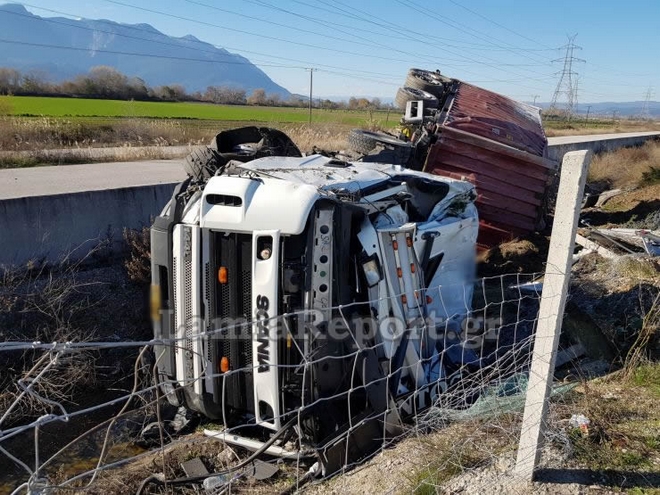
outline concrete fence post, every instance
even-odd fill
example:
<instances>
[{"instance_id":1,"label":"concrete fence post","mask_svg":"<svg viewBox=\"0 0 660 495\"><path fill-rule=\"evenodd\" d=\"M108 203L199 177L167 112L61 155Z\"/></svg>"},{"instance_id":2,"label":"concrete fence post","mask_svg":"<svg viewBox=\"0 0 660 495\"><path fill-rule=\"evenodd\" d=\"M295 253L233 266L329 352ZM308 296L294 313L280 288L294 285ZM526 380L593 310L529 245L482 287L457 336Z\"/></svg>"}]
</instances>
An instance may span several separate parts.
<instances>
[{"instance_id":1,"label":"concrete fence post","mask_svg":"<svg viewBox=\"0 0 660 495\"><path fill-rule=\"evenodd\" d=\"M570 276L572 257L580 210L588 168L593 154L588 151L573 151L565 154L562 162L559 186L539 312L522 426L515 470L515 474L523 480L531 481L540 456L544 423L547 411L547 402L551 391L556 355Z\"/></svg>"}]
</instances>

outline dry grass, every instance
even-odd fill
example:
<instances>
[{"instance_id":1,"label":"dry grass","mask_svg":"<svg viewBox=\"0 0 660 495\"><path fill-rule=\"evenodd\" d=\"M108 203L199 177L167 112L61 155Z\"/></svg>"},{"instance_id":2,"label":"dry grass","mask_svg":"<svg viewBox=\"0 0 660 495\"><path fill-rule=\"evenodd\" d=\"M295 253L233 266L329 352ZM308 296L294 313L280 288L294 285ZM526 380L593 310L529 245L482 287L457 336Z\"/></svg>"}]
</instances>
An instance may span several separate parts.
<instances>
[{"instance_id":1,"label":"dry grass","mask_svg":"<svg viewBox=\"0 0 660 495\"><path fill-rule=\"evenodd\" d=\"M0 152L0 168L13 168L30 167L42 165L56 165L104 162L117 162L184 158L190 151L191 147L141 146L126 146L113 148L90 148L55 150Z\"/></svg>"},{"instance_id":2,"label":"dry grass","mask_svg":"<svg viewBox=\"0 0 660 495\"><path fill-rule=\"evenodd\" d=\"M230 468L246 458L248 453L241 449L234 449L219 441L210 439L197 432L181 438L159 450L154 450L115 469L101 471L95 481L89 486L90 477L73 482L68 489L64 488L56 491L66 494L84 493L88 494L119 495L127 493L136 493L143 480L154 474L163 474L168 481L186 476L181 464L197 457L211 473L222 471ZM304 470L298 470L294 463L278 463L279 471L273 478L261 481L240 474L241 470L227 479L233 479L229 493L244 494L264 494L281 493L291 485L296 478L304 474ZM51 476L49 481L54 484L61 483L70 478L73 474L83 472L95 467L95 460L91 458L90 462L83 462L75 466L68 464L62 465L59 470ZM153 482L143 493L159 493L194 494L200 493L199 484L169 485L167 488ZM126 452L121 452L122 457L126 458Z\"/></svg>"},{"instance_id":3,"label":"dry grass","mask_svg":"<svg viewBox=\"0 0 660 495\"><path fill-rule=\"evenodd\" d=\"M564 430L568 436L570 457L581 466L596 471L629 489L634 487L637 473L644 474L657 471L660 466L660 439L657 434L660 423L660 414L657 407L657 401L660 396L660 366L656 363L646 363L631 370L629 375L618 374L590 382L585 382L553 408L551 419L561 422L575 413L584 414L591 422L586 433L570 428Z\"/></svg>"},{"instance_id":4,"label":"dry grass","mask_svg":"<svg viewBox=\"0 0 660 495\"><path fill-rule=\"evenodd\" d=\"M595 157L590 166L589 177L590 182L603 183L612 188L625 188L645 185L644 176L653 168L660 168L660 142L654 141L645 143L642 147L620 149L614 152L599 155Z\"/></svg>"},{"instance_id":5,"label":"dry grass","mask_svg":"<svg viewBox=\"0 0 660 495\"><path fill-rule=\"evenodd\" d=\"M564 121L548 121L544 122L545 133L547 137L553 137L575 135L602 134L615 133L654 131L660 131L660 121L645 121L641 120L621 121L591 120L589 122L581 121L566 122Z\"/></svg>"},{"instance_id":6,"label":"dry grass","mask_svg":"<svg viewBox=\"0 0 660 495\"><path fill-rule=\"evenodd\" d=\"M74 118L70 119L54 118L6 117L0 119L0 151L38 151L46 149L81 148L112 146L164 146L206 144L217 131L219 126L217 122L212 128L206 121L195 126L192 121L161 119L148 119Z\"/></svg>"},{"instance_id":7,"label":"dry grass","mask_svg":"<svg viewBox=\"0 0 660 495\"><path fill-rule=\"evenodd\" d=\"M128 252L124 263L129 279L135 283L148 285L151 279L151 262L150 239L150 226L145 226L140 229L135 229L123 228L123 237L127 247Z\"/></svg>"},{"instance_id":8,"label":"dry grass","mask_svg":"<svg viewBox=\"0 0 660 495\"><path fill-rule=\"evenodd\" d=\"M213 136L224 129L249 125L258 125L278 128L289 134L303 152L311 153L314 149L337 150L345 148L347 135L352 127L340 124L293 124L283 125L276 123L200 121L188 120L138 119L69 119L13 117L0 118L0 168L27 167L45 164L63 164L181 158L188 154L191 146L204 145L210 142ZM376 128L379 124L373 121L370 126Z\"/></svg>"},{"instance_id":9,"label":"dry grass","mask_svg":"<svg viewBox=\"0 0 660 495\"><path fill-rule=\"evenodd\" d=\"M114 146L167 146L200 145L209 143L214 136L223 129L252 125L267 126L278 128L289 134L302 149L310 149L314 146L331 149L345 146L345 136L352 127L348 125L327 123L311 124L290 124L284 125L273 122L229 122L165 119L118 119L106 118L72 119L50 118L6 117L0 119L0 151L39 151L53 149L65 149L92 148ZM377 122L371 122L370 127L378 127Z\"/></svg>"},{"instance_id":10,"label":"dry grass","mask_svg":"<svg viewBox=\"0 0 660 495\"><path fill-rule=\"evenodd\" d=\"M302 152L311 152L315 147L320 149L337 151L345 148L347 143L346 139L351 127L347 126L332 124L306 124L302 125L293 125L281 127L281 130L290 136Z\"/></svg>"},{"instance_id":11,"label":"dry grass","mask_svg":"<svg viewBox=\"0 0 660 495\"><path fill-rule=\"evenodd\" d=\"M98 302L93 300L88 291L95 282L82 282L79 277L82 265L104 250L106 245L101 243L80 260L74 261L68 256L53 266L30 261L26 267L10 267L0 266L0 341L85 342L95 340L95 329L81 326L80 321L84 314L94 309ZM95 365L95 356L88 352L62 352L57 355L36 351L5 351L0 369L0 411L7 412L7 422L24 421L51 410L52 405L49 401L69 401L76 390L93 386L96 380ZM35 393L23 394L20 383L32 383Z\"/></svg>"}]
</instances>

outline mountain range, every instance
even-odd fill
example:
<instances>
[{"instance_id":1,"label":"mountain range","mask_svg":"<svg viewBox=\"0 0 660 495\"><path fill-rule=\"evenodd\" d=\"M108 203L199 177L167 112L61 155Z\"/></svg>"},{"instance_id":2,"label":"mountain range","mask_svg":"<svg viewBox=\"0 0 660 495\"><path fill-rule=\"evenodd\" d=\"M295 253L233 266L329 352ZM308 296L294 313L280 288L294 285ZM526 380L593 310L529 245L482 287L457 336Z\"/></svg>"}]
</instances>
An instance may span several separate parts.
<instances>
[{"instance_id":1,"label":"mountain range","mask_svg":"<svg viewBox=\"0 0 660 495\"><path fill-rule=\"evenodd\" d=\"M129 25L107 20L73 19L61 17L42 17L32 14L20 4L0 4L0 67L11 67L23 72L38 71L54 82L58 82L86 72L92 67L102 65L110 66L131 77L139 77L151 86L180 84L189 92L205 90L209 86L225 86L241 88L249 92L259 88L287 99L290 94L288 90L272 81L265 73L246 58L197 39L192 34L179 38L166 35L148 24Z\"/></svg>"},{"instance_id":2,"label":"mountain range","mask_svg":"<svg viewBox=\"0 0 660 495\"><path fill-rule=\"evenodd\" d=\"M645 101L632 101L628 102L608 102L578 103L577 112L580 116L585 116L588 110L590 116L612 117L613 115L617 118L626 117L641 117L645 106ZM660 102L654 101L649 101L647 108L647 117L656 119L660 117ZM550 103L538 103L537 101L536 106L546 109L550 108Z\"/></svg>"}]
</instances>

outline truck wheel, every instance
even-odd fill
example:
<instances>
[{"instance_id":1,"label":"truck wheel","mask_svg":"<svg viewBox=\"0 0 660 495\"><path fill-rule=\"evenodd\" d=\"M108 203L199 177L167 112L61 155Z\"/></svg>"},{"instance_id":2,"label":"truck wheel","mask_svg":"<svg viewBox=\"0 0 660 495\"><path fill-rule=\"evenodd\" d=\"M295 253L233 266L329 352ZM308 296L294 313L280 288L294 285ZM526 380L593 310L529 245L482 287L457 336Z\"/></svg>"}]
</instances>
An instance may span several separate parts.
<instances>
[{"instance_id":1,"label":"truck wheel","mask_svg":"<svg viewBox=\"0 0 660 495\"><path fill-rule=\"evenodd\" d=\"M439 73L420 69L410 69L406 79L405 86L413 88L427 92L439 98L443 95L445 84L451 80L442 76Z\"/></svg>"},{"instance_id":2,"label":"truck wheel","mask_svg":"<svg viewBox=\"0 0 660 495\"><path fill-rule=\"evenodd\" d=\"M423 100L425 108L437 108L439 104L438 98L429 92L407 86L398 89L394 102L397 107L402 110L405 110L408 101L414 101Z\"/></svg>"},{"instance_id":3,"label":"truck wheel","mask_svg":"<svg viewBox=\"0 0 660 495\"><path fill-rule=\"evenodd\" d=\"M206 146L205 148L195 149L185 158L184 169L187 174L195 180L205 180L214 176L219 167L226 162L217 151Z\"/></svg>"},{"instance_id":4,"label":"truck wheel","mask_svg":"<svg viewBox=\"0 0 660 495\"><path fill-rule=\"evenodd\" d=\"M396 147L408 146L409 144L388 134L357 129L353 129L349 134L347 140L350 149L359 153L366 154L372 151L379 143Z\"/></svg>"}]
</instances>

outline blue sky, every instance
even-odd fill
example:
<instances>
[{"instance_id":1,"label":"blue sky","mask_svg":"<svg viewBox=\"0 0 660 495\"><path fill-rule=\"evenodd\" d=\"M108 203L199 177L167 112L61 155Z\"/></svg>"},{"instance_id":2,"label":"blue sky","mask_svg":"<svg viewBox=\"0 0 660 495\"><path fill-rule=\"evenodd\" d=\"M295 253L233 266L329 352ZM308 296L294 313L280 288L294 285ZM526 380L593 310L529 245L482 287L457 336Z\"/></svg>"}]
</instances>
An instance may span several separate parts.
<instances>
[{"instance_id":1,"label":"blue sky","mask_svg":"<svg viewBox=\"0 0 660 495\"><path fill-rule=\"evenodd\" d=\"M573 70L578 74L578 102L643 100L649 88L653 89L653 100L660 100L660 1L656 0L461 0L224 0L162 0L158 2L130 0L30 0L26 7L34 13L46 17L58 15L42 9L51 9L81 17L107 19L132 24L147 23L172 36L191 34L202 40L243 55L262 68L274 81L295 93L308 93L310 77L303 67L318 67L314 75L314 96L365 96L392 97L403 82L408 68L439 69L446 74L528 102L538 95L538 102L549 101L557 83L563 63L551 61L563 58L564 52L558 48L567 43L567 36L577 33L576 44L582 47L574 55L587 61L574 64ZM161 12L149 12L135 7Z\"/></svg>"}]
</instances>

